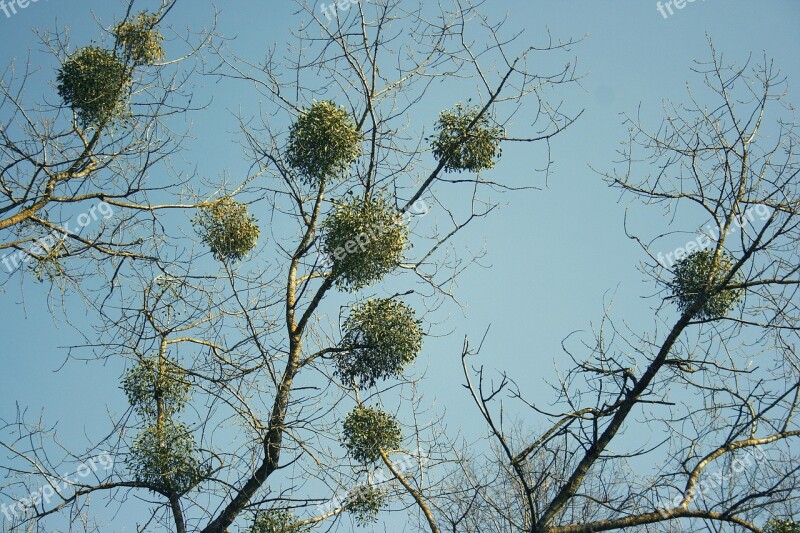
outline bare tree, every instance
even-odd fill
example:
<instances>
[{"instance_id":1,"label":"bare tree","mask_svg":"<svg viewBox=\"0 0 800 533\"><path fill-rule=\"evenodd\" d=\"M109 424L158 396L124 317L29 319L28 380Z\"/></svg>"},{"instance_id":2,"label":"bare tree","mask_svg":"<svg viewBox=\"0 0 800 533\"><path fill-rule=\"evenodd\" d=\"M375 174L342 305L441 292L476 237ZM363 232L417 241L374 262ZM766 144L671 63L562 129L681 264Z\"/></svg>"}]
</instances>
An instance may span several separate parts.
<instances>
[{"instance_id":1,"label":"bare tree","mask_svg":"<svg viewBox=\"0 0 800 533\"><path fill-rule=\"evenodd\" d=\"M123 358L131 363L121 382L132 409L111 421L113 432L86 452L58 454L44 428L21 417L4 428L18 438L2 442L14 459L12 488L30 490L72 461L90 461L97 450L113 450L114 470L92 481L87 479L15 516L12 529L45 524L53 513L68 519L73 527L99 531L85 497L105 493L124 510L133 497L147 500L148 514L137 527L221 533L234 526L264 532L336 527L345 515L367 524L387 505L403 511L424 530L440 531L429 497L449 487L432 483L429 471L442 468L454 445L441 435L435 415L428 416L415 381L402 372L420 351L429 313L454 296L453 280L475 259L458 257L449 247L455 235L496 208L484 193L522 188L490 179L503 143L541 143L547 154L548 141L577 119L547 99L549 90L575 81L574 63L567 59L548 72L543 59L570 51L573 41L560 42L548 37L542 46L529 46L465 2L435 4L380 0L321 15L308 4L297 4L309 22L296 33L288 65L281 50L268 50L265 61L249 61L220 46L215 49L221 62L211 75L244 80L267 98L259 117L241 116L245 152L252 161L253 174L236 187L212 187L207 198L194 198L196 231L203 249L186 246L182 259L136 263L125 279L126 289L96 308L102 320L89 344L96 358ZM439 81L449 84L445 95L453 104L437 117L417 112L439 93ZM139 213L189 204L129 205ZM442 226L419 218L436 209ZM123 201L99 192L98 197L121 207ZM451 96L464 80L461 100ZM20 201L19 216L29 216ZM536 58L535 75L527 64ZM549 156L541 172L549 172Z\"/></svg>"},{"instance_id":2,"label":"bare tree","mask_svg":"<svg viewBox=\"0 0 800 533\"><path fill-rule=\"evenodd\" d=\"M654 236L641 236L634 227L625 231L649 257L640 268L660 290L653 332L636 331L607 313L591 340L567 338L563 346L575 365L554 385L558 409L525 402L522 391L531 386L503 375L500 384L486 383L483 367L470 368L476 351L466 343L462 355L467 383L498 451L491 465L457 478L463 497L439 500L439 519L457 531L518 531L568 533L607 531L770 531L795 530L798 513L798 401L800 397L800 361L797 354L800 215L798 132L785 97L786 82L768 58L755 67L727 65L712 45L710 63L698 63L695 71L705 83L689 93L689 103L669 106L663 123L652 132L637 119L628 119L631 135L620 172L604 174L610 185L641 201L641 206L660 206L671 225ZM521 403L521 416L530 425L526 412L543 420L543 432L530 438L502 418L509 410L504 394Z\"/></svg>"},{"instance_id":3,"label":"bare tree","mask_svg":"<svg viewBox=\"0 0 800 533\"><path fill-rule=\"evenodd\" d=\"M28 64L19 73L12 63L0 79L0 112L3 118L0 133L0 261L9 280L14 273L30 270L41 280L60 281L78 287L85 281L87 260L90 267L102 264L112 276L130 260L173 261L159 212L202 206L193 190L201 189L193 176L176 174L171 167L172 156L179 152L183 136L170 118L192 111L191 94L184 92L185 81L193 76L192 58L210 42L210 31L196 37L178 34L172 40L186 45L179 58L164 56L160 24L175 2L164 0L156 12L134 12L134 1L116 24L104 29L99 44L73 46L67 32L39 33L42 43L60 63L53 86L54 92L45 105L28 103L31 82L37 83L39 74Z\"/></svg>"}]
</instances>

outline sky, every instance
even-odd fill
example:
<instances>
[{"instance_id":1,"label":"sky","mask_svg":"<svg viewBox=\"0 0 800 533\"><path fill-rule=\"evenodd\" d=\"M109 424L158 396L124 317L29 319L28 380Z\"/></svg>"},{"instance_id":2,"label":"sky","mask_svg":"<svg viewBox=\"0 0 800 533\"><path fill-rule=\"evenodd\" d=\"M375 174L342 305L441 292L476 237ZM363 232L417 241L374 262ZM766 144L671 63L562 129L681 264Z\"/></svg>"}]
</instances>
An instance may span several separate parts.
<instances>
[{"instance_id":1,"label":"sky","mask_svg":"<svg viewBox=\"0 0 800 533\"><path fill-rule=\"evenodd\" d=\"M609 188L597 171L613 171L627 137L625 116L637 116L653 129L660 123L666 101L686 102L689 87L698 88L703 80L692 71L695 62L710 58L709 39L727 60L742 63L770 57L788 78L788 102L800 103L800 1L697 0L663 15L655 1L489 0L481 10L492 17L507 17L509 32L524 30L522 43L542 44L548 31L555 37L580 39L567 56L575 59L581 83L550 96L563 100L566 110L584 112L578 121L552 141L552 171L546 182L539 171L546 155L541 149L508 149L492 177L536 186L539 190L493 196L503 207L465 232L456 244L464 249L485 250L486 256L460 278L455 294L465 307L446 307L446 320L427 341L413 371L426 376L421 389L429 403L448 413L448 425L467 436L479 436L484 429L473 424L477 414L461 385L460 352L465 335L475 346L490 327L478 363L490 371L510 371L529 400L545 403L554 398L546 382L569 364L560 344L573 331L590 331L601 321L604 309L630 327L650 331L654 309L662 302L652 283L636 269L645 255L624 233L624 218L630 199ZM82 442L84 434L97 435L108 429L107 409L118 413L126 404L118 383L120 368L114 363L66 361L66 348L94 335L80 300L71 295L59 301L33 280L16 279L0 293L1 316L0 419L15 419L18 409L41 417L45 426L57 424L65 442ZM85 45L98 34L98 21L105 25L125 12L122 1L40 0L6 17L0 4L0 77L10 63L38 68L36 85L27 89L26 98L55 100L53 63L33 30L68 28L74 46ZM242 175L248 171L242 156L236 114L258 114L259 96L247 84L200 77L197 93L209 103L207 109L191 118L184 170L199 168L204 176ZM201 0L180 0L167 21L172 27L198 30L209 26L216 15L217 27L235 53L257 62L270 44L285 42L290 29L302 23L290 1L240 0L215 4ZM670 222L656 209L634 211L631 218L646 235L670 229ZM429 111L432 118L438 111L436 101ZM13 496L0 493L0 504ZM65 315L75 328L62 323Z\"/></svg>"}]
</instances>

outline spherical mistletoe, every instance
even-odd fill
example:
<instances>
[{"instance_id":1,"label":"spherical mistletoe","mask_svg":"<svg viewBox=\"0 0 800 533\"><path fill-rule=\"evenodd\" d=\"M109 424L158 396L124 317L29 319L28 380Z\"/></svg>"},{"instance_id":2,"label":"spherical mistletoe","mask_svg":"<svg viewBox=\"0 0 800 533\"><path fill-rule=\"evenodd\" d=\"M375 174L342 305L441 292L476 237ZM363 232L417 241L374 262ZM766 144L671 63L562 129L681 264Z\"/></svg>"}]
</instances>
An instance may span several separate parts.
<instances>
[{"instance_id":1,"label":"spherical mistletoe","mask_svg":"<svg viewBox=\"0 0 800 533\"><path fill-rule=\"evenodd\" d=\"M322 222L323 240L323 251L332 263L332 272L338 287L353 291L374 283L393 270L400 264L407 243L408 229L403 223L400 213L385 198L377 197L367 201L356 199L337 205L332 214Z\"/></svg>"},{"instance_id":2,"label":"spherical mistletoe","mask_svg":"<svg viewBox=\"0 0 800 533\"><path fill-rule=\"evenodd\" d=\"M789 520L772 519L768 521L763 530L766 533L800 533L800 523Z\"/></svg>"},{"instance_id":3,"label":"spherical mistletoe","mask_svg":"<svg viewBox=\"0 0 800 533\"><path fill-rule=\"evenodd\" d=\"M117 41L117 45L132 62L137 65L150 65L166 57L161 44L164 38L155 28L158 19L157 15L141 12L128 21L117 24L113 29L113 33Z\"/></svg>"},{"instance_id":4,"label":"spherical mistletoe","mask_svg":"<svg viewBox=\"0 0 800 533\"><path fill-rule=\"evenodd\" d=\"M265 512L259 512L256 516L254 523L249 533L300 533L308 530L308 528L302 526L298 527L292 525L297 521L294 514L286 510L272 510Z\"/></svg>"},{"instance_id":5,"label":"spherical mistletoe","mask_svg":"<svg viewBox=\"0 0 800 533\"><path fill-rule=\"evenodd\" d=\"M346 110L329 101L316 102L308 109L303 111L295 123L291 126L286 156L287 163L310 184L317 184L324 179L341 177L346 174L350 166L361 153L360 144L362 137L354 122Z\"/></svg>"},{"instance_id":6,"label":"spherical mistletoe","mask_svg":"<svg viewBox=\"0 0 800 533\"><path fill-rule=\"evenodd\" d=\"M414 360L422 346L422 329L411 308L398 301L391 299L370 299L364 303L354 306L344 324L344 335L340 345L348 350L340 354L336 359L337 373L345 383L363 388L373 386L378 380L399 376L407 364Z\"/></svg>"},{"instance_id":7,"label":"spherical mistletoe","mask_svg":"<svg viewBox=\"0 0 800 533\"><path fill-rule=\"evenodd\" d=\"M377 521L378 514L385 505L386 501L386 495L384 491L367 485L367 486L360 487L352 492L347 505L347 511L354 515L355 521L359 526L364 527Z\"/></svg>"},{"instance_id":8,"label":"spherical mistletoe","mask_svg":"<svg viewBox=\"0 0 800 533\"><path fill-rule=\"evenodd\" d=\"M247 206L239 203L229 197L225 197L209 206L201 208L199 213L194 222L197 232L209 247L217 260L241 260L255 247L260 231L253 216L249 214Z\"/></svg>"},{"instance_id":9,"label":"spherical mistletoe","mask_svg":"<svg viewBox=\"0 0 800 533\"><path fill-rule=\"evenodd\" d=\"M692 253L687 257L677 262L674 270L675 276L670 285L680 311L685 311L701 300L706 301L695 316L704 319L713 319L722 317L729 313L739 301L742 295L742 290L725 290L719 291L719 283L725 279L734 265L734 259L725 252L721 253L715 262L714 252L710 250L703 250ZM731 282L741 282L741 276L737 275Z\"/></svg>"},{"instance_id":10,"label":"spherical mistletoe","mask_svg":"<svg viewBox=\"0 0 800 533\"><path fill-rule=\"evenodd\" d=\"M179 370L169 363L159 365L157 360L150 358L142 360L135 366L127 371L123 379L123 388L128 398L129 402L141 416L153 418L157 416L159 404L165 416L170 416L181 410L188 400L191 386Z\"/></svg>"},{"instance_id":11,"label":"spherical mistletoe","mask_svg":"<svg viewBox=\"0 0 800 533\"><path fill-rule=\"evenodd\" d=\"M208 469L200 464L196 450L193 436L186 426L168 419L146 427L136 438L131 448L128 464L134 475L137 482L144 483L154 491L172 494L183 494L187 492L208 475Z\"/></svg>"},{"instance_id":12,"label":"spherical mistletoe","mask_svg":"<svg viewBox=\"0 0 800 533\"><path fill-rule=\"evenodd\" d=\"M504 134L503 128L497 125L485 114L477 118L481 109L477 107L467 107L457 104L453 110L446 110L440 113L436 126L437 133L433 137L432 147L434 156L439 162L444 161L444 171L470 171L475 172L494 167L495 161L501 154L500 141Z\"/></svg>"},{"instance_id":13,"label":"spherical mistletoe","mask_svg":"<svg viewBox=\"0 0 800 533\"><path fill-rule=\"evenodd\" d=\"M381 456L379 451L387 452L398 449L402 438L401 430L395 418L389 414L377 409L358 406L347 415L343 427L343 442L351 457L358 462L365 465L376 462Z\"/></svg>"},{"instance_id":14,"label":"spherical mistletoe","mask_svg":"<svg viewBox=\"0 0 800 533\"><path fill-rule=\"evenodd\" d=\"M79 50L68 58L62 66L57 76L58 85L57 90L64 103L72 108L84 127L100 124L113 117L120 116L125 109L123 96L130 83L130 72L124 63L114 52L93 46L89 46Z\"/></svg>"}]
</instances>

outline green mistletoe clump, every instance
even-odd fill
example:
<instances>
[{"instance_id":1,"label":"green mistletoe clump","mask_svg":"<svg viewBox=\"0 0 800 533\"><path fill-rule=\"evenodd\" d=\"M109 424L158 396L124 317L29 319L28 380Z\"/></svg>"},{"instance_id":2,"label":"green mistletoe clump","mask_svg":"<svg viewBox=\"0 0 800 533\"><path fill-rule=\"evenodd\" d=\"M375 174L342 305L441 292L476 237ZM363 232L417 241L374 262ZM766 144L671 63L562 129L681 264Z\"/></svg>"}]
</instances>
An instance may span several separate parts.
<instances>
[{"instance_id":1,"label":"green mistletoe clump","mask_svg":"<svg viewBox=\"0 0 800 533\"><path fill-rule=\"evenodd\" d=\"M250 533L300 533L308 530L308 528L295 525L297 521L293 513L284 509L272 509L265 512L259 512L256 517L252 527L249 529Z\"/></svg>"},{"instance_id":2,"label":"green mistletoe clump","mask_svg":"<svg viewBox=\"0 0 800 533\"><path fill-rule=\"evenodd\" d=\"M353 492L347 504L347 511L353 515L356 522L359 526L364 527L377 521L378 515L381 510L386 504L386 495L385 491L369 486L363 486Z\"/></svg>"},{"instance_id":3,"label":"green mistletoe clump","mask_svg":"<svg viewBox=\"0 0 800 533\"><path fill-rule=\"evenodd\" d=\"M332 274L338 287L350 291L354 291L378 281L400 265L407 243L408 229L402 222L402 217L398 211L389 201L382 197L377 197L366 201L356 198L337 205L331 214L320 224L323 233L322 244L323 251L332 263Z\"/></svg>"},{"instance_id":4,"label":"green mistletoe clump","mask_svg":"<svg viewBox=\"0 0 800 533\"><path fill-rule=\"evenodd\" d=\"M135 366L128 370L123 378L123 387L129 402L141 416L156 418L159 411L167 416L171 416L179 411L184 407L190 396L191 385L177 368L165 361L161 366L154 358L144 358Z\"/></svg>"},{"instance_id":5,"label":"green mistletoe clump","mask_svg":"<svg viewBox=\"0 0 800 533\"><path fill-rule=\"evenodd\" d=\"M767 523L763 529L764 533L800 533L800 524L791 520L771 519Z\"/></svg>"},{"instance_id":6,"label":"green mistletoe clump","mask_svg":"<svg viewBox=\"0 0 800 533\"><path fill-rule=\"evenodd\" d=\"M304 110L290 129L288 146L286 152L286 159L289 166L299 173L307 183L317 185L324 180L340 178L346 174L350 166L361 153L360 144L362 137L349 113L343 108L329 101L316 102L308 109Z\"/></svg>"},{"instance_id":7,"label":"green mistletoe clump","mask_svg":"<svg viewBox=\"0 0 800 533\"><path fill-rule=\"evenodd\" d=\"M230 197L225 197L207 207L202 207L193 222L200 236L209 247L217 260L242 260L256 245L260 232L255 218L249 214L247 206L239 203Z\"/></svg>"},{"instance_id":8,"label":"green mistletoe clump","mask_svg":"<svg viewBox=\"0 0 800 533\"><path fill-rule=\"evenodd\" d=\"M704 302L695 316L704 319L714 319L726 316L742 298L743 289L722 289L720 285L728 276L735 263L732 257L725 252L720 253L716 260L713 250L702 250L693 253L676 263L674 271L674 280L669 284L679 309L683 312L700 302ZM741 276L737 275L729 283L741 283Z\"/></svg>"},{"instance_id":9,"label":"green mistletoe clump","mask_svg":"<svg viewBox=\"0 0 800 533\"><path fill-rule=\"evenodd\" d=\"M391 415L378 409L358 406L346 416L343 427L343 444L352 458L359 463L366 465L376 462L381 456L380 451L387 452L398 449L402 438L401 430L395 418Z\"/></svg>"},{"instance_id":10,"label":"green mistletoe clump","mask_svg":"<svg viewBox=\"0 0 800 533\"><path fill-rule=\"evenodd\" d=\"M65 61L57 76L57 90L64 103L74 111L78 119L84 127L101 125L109 120L123 115L126 109L124 96L131 81L131 71L114 51L104 49L94 46L88 46L78 50Z\"/></svg>"},{"instance_id":11,"label":"green mistletoe clump","mask_svg":"<svg viewBox=\"0 0 800 533\"><path fill-rule=\"evenodd\" d=\"M208 475L208 471L200 462L192 433L184 424L177 422L172 418L186 405L190 397L191 385L181 370L163 355L151 358L144 358L124 374L122 385L130 403L145 423L131 446L127 463L137 482L145 484L153 491L169 495L183 495Z\"/></svg>"},{"instance_id":12,"label":"green mistletoe clump","mask_svg":"<svg viewBox=\"0 0 800 533\"><path fill-rule=\"evenodd\" d=\"M132 471L137 482L145 484L152 490L164 494L183 495L208 476L208 469L202 465L199 459L193 436L189 428L168 418L154 422L139 433L132 446L128 460L128 466Z\"/></svg>"},{"instance_id":13,"label":"green mistletoe clump","mask_svg":"<svg viewBox=\"0 0 800 533\"><path fill-rule=\"evenodd\" d=\"M419 322L415 317L413 309L394 299L372 299L353 307L343 327L344 333L341 345L347 350L339 354L336 360L336 373L348 385L354 385L364 388L372 386L379 380L399 376L406 365L413 361L421 350L423 333Z\"/></svg>"},{"instance_id":14,"label":"green mistletoe clump","mask_svg":"<svg viewBox=\"0 0 800 533\"><path fill-rule=\"evenodd\" d=\"M116 39L117 47L122 51L123 55L136 65L151 65L165 57L165 53L162 47L163 37L156 27L158 16L145 12L140 12L130 20L119 23L113 29L113 33Z\"/></svg>"},{"instance_id":15,"label":"green mistletoe clump","mask_svg":"<svg viewBox=\"0 0 800 533\"><path fill-rule=\"evenodd\" d=\"M457 104L454 109L442 111L436 124L436 133L433 137L432 148L434 157L440 162L444 161L444 171L467 171L476 172L494 167L495 161L501 154L500 142L504 134L503 128L493 122L486 114L480 115L480 107L467 107Z\"/></svg>"}]
</instances>

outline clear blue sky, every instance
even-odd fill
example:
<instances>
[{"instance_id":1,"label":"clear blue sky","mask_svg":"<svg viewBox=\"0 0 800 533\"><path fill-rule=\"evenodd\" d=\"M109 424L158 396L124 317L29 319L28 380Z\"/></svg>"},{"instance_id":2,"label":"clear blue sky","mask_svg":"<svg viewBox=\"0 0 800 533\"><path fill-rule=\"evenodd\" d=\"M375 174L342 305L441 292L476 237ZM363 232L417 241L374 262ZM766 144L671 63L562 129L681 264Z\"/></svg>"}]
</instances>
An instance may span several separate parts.
<instances>
[{"instance_id":1,"label":"clear blue sky","mask_svg":"<svg viewBox=\"0 0 800 533\"><path fill-rule=\"evenodd\" d=\"M428 340L415 370L429 375L422 389L430 402L450 413L450 425L474 436L482 430L470 424L477 418L460 383L459 355L464 334L476 342L491 323L481 362L489 368L511 371L531 400L551 399L545 380L554 376L554 364L568 365L559 344L572 331L589 329L601 319L604 305L613 301L612 315L642 329L650 328L657 299L645 299L654 289L635 268L644 256L622 231L626 203L588 167L611 171L621 143L627 139L622 113L640 114L645 123L656 127L662 115L664 100L686 101L688 83L697 87L702 80L691 72L693 61L709 59L708 37L730 61L760 60L765 52L789 79L789 101L800 104L800 1L697 0L665 19L651 0L579 1L562 0L490 1L482 8L488 15L509 15L509 30L525 29L524 43L542 44L548 28L556 38L586 38L573 48L578 73L585 75L581 89L574 87L560 95L569 110L586 109L578 123L553 141L553 168L548 185L529 169L543 166L541 150L508 150L493 176L500 181L527 182L544 190L493 196L505 207L466 231L458 245L486 249L485 268L474 267L461 277L456 295L467 307L465 314L455 307L446 310L452 316L439 332L453 331L451 335ZM65 363L65 346L83 342L71 328L52 319L48 306L55 305L91 339L92 333L81 302L69 295L62 303L48 298L42 286L29 279L24 282L24 302L15 282L0 297L3 366L0 372L0 418L14 419L16 407L41 414L45 425L58 424L64 442L84 444L84 433L97 436L109 429L106 408L118 412L127 405L118 384L119 368L115 365ZM0 10L0 66L15 61L19 69L27 61L44 71L25 95L32 103L40 93L54 100L52 66L32 30L68 26L74 46L85 45L99 33L93 14L105 25L124 12L122 1L38 0L8 19ZM249 163L242 158L234 112L256 115L259 99L250 86L199 78L201 95L214 95L209 109L194 116L185 169L200 168L204 176L243 175ZM301 24L290 2L266 0L211 3L200 0L181 0L167 21L173 26L197 29L208 25L218 10L218 31L230 39L230 49L257 63L268 45L288 38L288 30ZM646 230L670 229L656 209L651 214L639 211L636 221ZM12 495L0 494L1 503Z\"/></svg>"}]
</instances>

